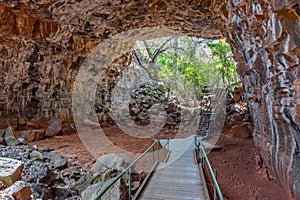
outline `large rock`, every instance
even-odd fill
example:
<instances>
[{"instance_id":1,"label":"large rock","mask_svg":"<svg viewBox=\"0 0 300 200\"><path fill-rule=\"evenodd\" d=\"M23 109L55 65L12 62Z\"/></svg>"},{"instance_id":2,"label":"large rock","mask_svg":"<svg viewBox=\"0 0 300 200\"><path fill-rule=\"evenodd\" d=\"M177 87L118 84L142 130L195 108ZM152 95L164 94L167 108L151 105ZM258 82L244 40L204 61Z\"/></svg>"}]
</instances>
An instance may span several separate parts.
<instances>
[{"instance_id":1,"label":"large rock","mask_svg":"<svg viewBox=\"0 0 300 200\"><path fill-rule=\"evenodd\" d=\"M86 188L92 184L94 180L94 176L95 172L90 171L88 172L77 181L75 187L76 185L76 188L80 193L84 191Z\"/></svg>"},{"instance_id":2,"label":"large rock","mask_svg":"<svg viewBox=\"0 0 300 200\"><path fill-rule=\"evenodd\" d=\"M25 143L24 139L20 138L17 138L13 136L10 136L5 138L5 143L10 146L14 146L16 145L23 144Z\"/></svg>"},{"instance_id":3,"label":"large rock","mask_svg":"<svg viewBox=\"0 0 300 200\"><path fill-rule=\"evenodd\" d=\"M243 123L245 124L241 124L233 126L230 130L230 134L231 134L236 137L241 138L248 138L252 136L252 131L250 127L248 126L251 126L247 123Z\"/></svg>"},{"instance_id":4,"label":"large rock","mask_svg":"<svg viewBox=\"0 0 300 200\"><path fill-rule=\"evenodd\" d=\"M103 199L118 199L123 200L128 199L128 188L126 185L126 184L123 179L119 179L105 194L103 197ZM112 181L112 179L108 179L110 180L105 181L95 184L91 185L84 190L81 194L81 196L82 200L89 200L94 199L99 192L108 184Z\"/></svg>"},{"instance_id":5,"label":"large rock","mask_svg":"<svg viewBox=\"0 0 300 200\"><path fill-rule=\"evenodd\" d=\"M33 199L53 199L53 193L52 188L47 186L47 185L44 184L32 183L30 185L32 189L33 192L32 197L33 195Z\"/></svg>"},{"instance_id":6,"label":"large rock","mask_svg":"<svg viewBox=\"0 0 300 200\"><path fill-rule=\"evenodd\" d=\"M76 184L76 188L81 192L82 192L89 186L97 183L102 182L116 176L119 172L123 170L127 167L129 166L132 161L128 156L121 154L106 154L108 155L103 155L99 157L95 163L94 163L89 172L79 179Z\"/></svg>"},{"instance_id":7,"label":"large rock","mask_svg":"<svg viewBox=\"0 0 300 200\"><path fill-rule=\"evenodd\" d=\"M84 200L89 200L95 198L97 194L101 191L102 188L104 188L105 184L104 182L99 182L101 183L94 184L87 187L81 194L81 198Z\"/></svg>"},{"instance_id":8,"label":"large rock","mask_svg":"<svg viewBox=\"0 0 300 200\"><path fill-rule=\"evenodd\" d=\"M5 139L2 137L0 137L0 145L6 145Z\"/></svg>"},{"instance_id":9,"label":"large rock","mask_svg":"<svg viewBox=\"0 0 300 200\"><path fill-rule=\"evenodd\" d=\"M37 122L33 121L26 121L26 127L29 129L39 129L40 128Z\"/></svg>"},{"instance_id":10,"label":"large rock","mask_svg":"<svg viewBox=\"0 0 300 200\"><path fill-rule=\"evenodd\" d=\"M41 161L36 160L32 160L25 164L25 166L23 172L23 179L28 182L35 183L44 184L50 186L54 185L55 177L54 173L53 172L50 168L51 167L50 163L46 163Z\"/></svg>"},{"instance_id":11,"label":"large rock","mask_svg":"<svg viewBox=\"0 0 300 200\"><path fill-rule=\"evenodd\" d=\"M49 125L46 131L46 136L49 137L57 135L62 128L61 125L61 120L58 118L54 117L53 116L49 122Z\"/></svg>"},{"instance_id":12,"label":"large rock","mask_svg":"<svg viewBox=\"0 0 300 200\"><path fill-rule=\"evenodd\" d=\"M63 158L64 159L57 159L54 163L54 168L56 169L61 170L66 168L68 164L68 160Z\"/></svg>"},{"instance_id":13,"label":"large rock","mask_svg":"<svg viewBox=\"0 0 300 200\"><path fill-rule=\"evenodd\" d=\"M21 133L21 137L25 139L27 142L31 142L41 140L45 138L45 130L25 130L27 131L22 131Z\"/></svg>"},{"instance_id":14,"label":"large rock","mask_svg":"<svg viewBox=\"0 0 300 200\"><path fill-rule=\"evenodd\" d=\"M95 162L91 168L91 171L96 172L104 172L109 169L116 169L120 171L124 170L125 168L129 166L132 161L132 159L127 156L123 154L107 154L99 157L96 162Z\"/></svg>"},{"instance_id":15,"label":"large rock","mask_svg":"<svg viewBox=\"0 0 300 200\"><path fill-rule=\"evenodd\" d=\"M5 193L14 197L15 200L29 200L33 199L31 197L32 191L28 183L27 183L23 181L18 181L13 184L13 185L6 189L5 189L4 193Z\"/></svg>"},{"instance_id":16,"label":"large rock","mask_svg":"<svg viewBox=\"0 0 300 200\"><path fill-rule=\"evenodd\" d=\"M3 200L15 200L13 196L8 194L4 194L0 193L0 199Z\"/></svg>"},{"instance_id":17,"label":"large rock","mask_svg":"<svg viewBox=\"0 0 300 200\"><path fill-rule=\"evenodd\" d=\"M21 179L21 176L23 167L23 163L20 161L8 158L0 157L0 181L2 181L5 185L10 186L15 182Z\"/></svg>"},{"instance_id":18,"label":"large rock","mask_svg":"<svg viewBox=\"0 0 300 200\"><path fill-rule=\"evenodd\" d=\"M14 137L13 129L12 126L10 126L6 129L5 133L4 138L13 137Z\"/></svg>"}]
</instances>

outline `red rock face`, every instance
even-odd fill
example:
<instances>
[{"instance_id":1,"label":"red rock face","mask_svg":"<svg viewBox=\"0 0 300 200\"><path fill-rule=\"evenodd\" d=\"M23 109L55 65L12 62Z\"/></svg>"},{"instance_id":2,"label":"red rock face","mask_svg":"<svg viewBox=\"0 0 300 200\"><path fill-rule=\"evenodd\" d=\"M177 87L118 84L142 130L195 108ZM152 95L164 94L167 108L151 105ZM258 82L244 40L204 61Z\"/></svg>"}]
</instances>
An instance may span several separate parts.
<instances>
[{"instance_id":1,"label":"red rock face","mask_svg":"<svg viewBox=\"0 0 300 200\"><path fill-rule=\"evenodd\" d=\"M260 0L258 1L230 1L223 4L219 5L221 11L220 16L224 21L222 22L224 29L224 33L231 43L238 62L238 71L241 77L250 107L255 127L254 136L255 143L259 149L264 161L267 166L272 168L275 176L281 181L286 188L294 197L299 198L299 148L300 142L299 115L299 88L298 84L299 76L299 18L299 6L297 1L266 1ZM228 11L221 10L226 6Z\"/></svg>"},{"instance_id":2,"label":"red rock face","mask_svg":"<svg viewBox=\"0 0 300 200\"><path fill-rule=\"evenodd\" d=\"M232 46L238 65L238 71L241 77L255 126L254 137L255 142L260 151L266 166L273 169L274 174L282 183L290 194L296 198L300 198L300 157L299 153L300 139L300 113L299 90L300 72L299 66L300 26L299 19L300 9L297 0L257 0L253 1L243 0L212 0L156 1L152 0L132 1L127 0L97 1L88 0L82 1L73 0L69 1L44 0L36 2L23 0L19 1L5 1L8 3L0 3L0 68L0 107L7 116L29 119L39 116L49 118L57 113L65 121L72 119L71 106L71 95L74 79L81 64L86 56L99 42L116 34L131 29L146 27L163 27L178 31L183 34L207 38L217 38L223 35L227 37ZM109 91L115 79L120 73L121 68L127 65L129 59L119 59L124 61L124 65L116 63L116 73L108 73L109 80L103 80L103 91Z\"/></svg>"},{"instance_id":3,"label":"red rock face","mask_svg":"<svg viewBox=\"0 0 300 200\"><path fill-rule=\"evenodd\" d=\"M55 35L58 30L58 23L53 20L51 13L47 10L40 10L32 8L30 5L23 4L19 5L13 5L2 3L0 3L0 16L1 14L0 28L3 36L19 35L24 36L28 36L37 39L46 39L47 37Z\"/></svg>"}]
</instances>

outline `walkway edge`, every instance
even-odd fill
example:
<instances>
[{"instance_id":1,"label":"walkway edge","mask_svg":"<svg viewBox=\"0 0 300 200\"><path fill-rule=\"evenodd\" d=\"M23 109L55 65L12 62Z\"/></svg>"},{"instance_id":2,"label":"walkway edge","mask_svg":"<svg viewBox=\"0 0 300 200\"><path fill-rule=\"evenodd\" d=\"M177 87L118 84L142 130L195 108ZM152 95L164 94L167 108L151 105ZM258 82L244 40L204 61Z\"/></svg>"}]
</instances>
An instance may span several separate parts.
<instances>
[{"instance_id":1,"label":"walkway edge","mask_svg":"<svg viewBox=\"0 0 300 200\"><path fill-rule=\"evenodd\" d=\"M154 172L158 165L158 161L155 162L155 163L148 174L144 180L135 194L132 199L133 200L137 200L145 186L147 184L153 173Z\"/></svg>"}]
</instances>

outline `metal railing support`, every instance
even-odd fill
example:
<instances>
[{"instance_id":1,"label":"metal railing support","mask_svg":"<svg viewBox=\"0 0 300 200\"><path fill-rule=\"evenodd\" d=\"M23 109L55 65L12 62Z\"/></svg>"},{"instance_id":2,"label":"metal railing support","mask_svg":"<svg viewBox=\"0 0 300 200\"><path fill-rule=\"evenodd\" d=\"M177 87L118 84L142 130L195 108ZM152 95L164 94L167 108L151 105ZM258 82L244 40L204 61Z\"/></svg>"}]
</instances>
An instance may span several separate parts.
<instances>
[{"instance_id":1,"label":"metal railing support","mask_svg":"<svg viewBox=\"0 0 300 200\"><path fill-rule=\"evenodd\" d=\"M159 161L159 148L160 146L158 144L157 149L157 161Z\"/></svg>"},{"instance_id":2,"label":"metal railing support","mask_svg":"<svg viewBox=\"0 0 300 200\"><path fill-rule=\"evenodd\" d=\"M217 200L216 185L215 182L214 185L214 200ZM214 171L214 176L217 177L217 173L216 169L212 170Z\"/></svg>"},{"instance_id":3,"label":"metal railing support","mask_svg":"<svg viewBox=\"0 0 300 200\"><path fill-rule=\"evenodd\" d=\"M137 162L143 157L152 149L152 159L153 165L151 166L154 166L154 146L160 141L156 140L155 140L150 147L149 147L140 155L124 170L118 174L115 178L113 178L111 182L104 187L104 189L99 192L94 198L94 200L99 200L113 185L114 184L126 173L128 172L129 176L131 176L131 171L132 167L134 167ZM129 198L131 198L131 177L130 177L128 182L129 184L129 194L130 194Z\"/></svg>"},{"instance_id":4,"label":"metal railing support","mask_svg":"<svg viewBox=\"0 0 300 200\"><path fill-rule=\"evenodd\" d=\"M155 163L154 152L154 144L152 147L152 167Z\"/></svg>"},{"instance_id":5,"label":"metal railing support","mask_svg":"<svg viewBox=\"0 0 300 200\"><path fill-rule=\"evenodd\" d=\"M129 168L128 173L128 191L129 199L131 199L131 168Z\"/></svg>"},{"instance_id":6,"label":"metal railing support","mask_svg":"<svg viewBox=\"0 0 300 200\"><path fill-rule=\"evenodd\" d=\"M218 197L220 200L224 200L223 196L217 181L216 177L216 173L212 168L208 159L207 155L206 155L204 147L201 144L200 146L200 151L202 151L203 161L202 160L203 164L203 168L204 168L204 164L206 161L207 167L208 169L210 174L213 181L214 189L214 191L217 191L213 193L215 194L213 195L218 195ZM214 200L216 199L215 197Z\"/></svg>"}]
</instances>

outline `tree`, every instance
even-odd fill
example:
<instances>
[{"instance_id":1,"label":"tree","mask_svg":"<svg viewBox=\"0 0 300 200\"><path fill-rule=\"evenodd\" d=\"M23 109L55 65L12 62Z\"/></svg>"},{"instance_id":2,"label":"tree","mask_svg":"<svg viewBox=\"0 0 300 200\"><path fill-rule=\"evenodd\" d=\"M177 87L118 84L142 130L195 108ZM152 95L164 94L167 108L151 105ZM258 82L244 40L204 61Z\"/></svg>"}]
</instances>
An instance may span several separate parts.
<instances>
[{"instance_id":1,"label":"tree","mask_svg":"<svg viewBox=\"0 0 300 200\"><path fill-rule=\"evenodd\" d=\"M223 83L226 84L231 85L233 81L237 80L238 75L236 71L236 63L234 60L232 52L230 46L226 41L227 40L223 39L216 42L208 42L208 46L209 46L212 52L212 56L213 64L216 65L218 70L221 75Z\"/></svg>"},{"instance_id":2,"label":"tree","mask_svg":"<svg viewBox=\"0 0 300 200\"><path fill-rule=\"evenodd\" d=\"M137 43L133 51L135 62L140 66L147 71L151 79L164 82L169 88L177 88L169 92L176 95L179 93L183 96L189 96L188 93L193 93L199 100L201 97L202 91L205 86L215 85L220 83L220 77L221 77L223 84L230 84L237 79L238 76L235 70L236 66L229 44L224 39L220 40L206 40L198 38L184 37L177 37L173 37L161 38Z\"/></svg>"}]
</instances>

